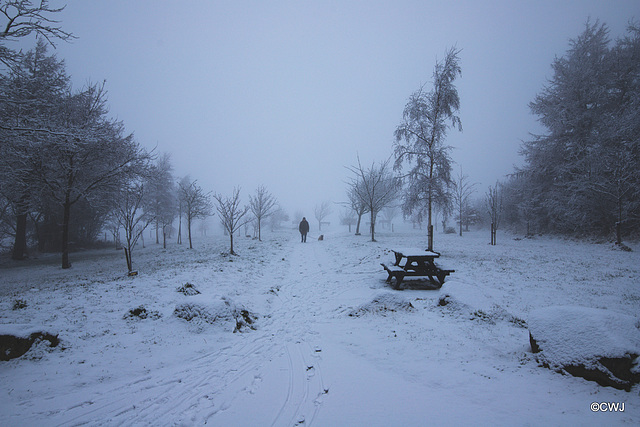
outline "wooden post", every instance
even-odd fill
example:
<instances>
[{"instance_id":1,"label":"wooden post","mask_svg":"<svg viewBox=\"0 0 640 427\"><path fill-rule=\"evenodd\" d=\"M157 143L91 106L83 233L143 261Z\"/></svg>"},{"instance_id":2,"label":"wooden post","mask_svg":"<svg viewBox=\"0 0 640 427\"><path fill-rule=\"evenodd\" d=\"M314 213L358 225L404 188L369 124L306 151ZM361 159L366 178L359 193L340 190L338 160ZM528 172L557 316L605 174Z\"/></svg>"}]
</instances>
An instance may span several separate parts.
<instances>
[{"instance_id":1,"label":"wooden post","mask_svg":"<svg viewBox=\"0 0 640 427\"><path fill-rule=\"evenodd\" d=\"M429 251L433 251L433 225L430 224L428 227L428 249Z\"/></svg>"}]
</instances>

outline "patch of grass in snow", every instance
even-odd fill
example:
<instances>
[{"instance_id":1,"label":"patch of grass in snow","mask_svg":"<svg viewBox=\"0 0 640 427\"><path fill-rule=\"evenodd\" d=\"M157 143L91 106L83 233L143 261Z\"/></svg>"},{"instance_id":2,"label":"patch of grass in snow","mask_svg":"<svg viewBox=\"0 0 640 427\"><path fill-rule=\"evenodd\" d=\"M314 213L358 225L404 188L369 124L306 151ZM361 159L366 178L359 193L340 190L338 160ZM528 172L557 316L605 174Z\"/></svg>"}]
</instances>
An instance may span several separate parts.
<instances>
[{"instance_id":1,"label":"patch of grass in snow","mask_svg":"<svg viewBox=\"0 0 640 427\"><path fill-rule=\"evenodd\" d=\"M158 319L162 316L159 312L155 311L149 311L142 305L138 307L130 310L124 315L124 319L151 319L153 320Z\"/></svg>"}]
</instances>

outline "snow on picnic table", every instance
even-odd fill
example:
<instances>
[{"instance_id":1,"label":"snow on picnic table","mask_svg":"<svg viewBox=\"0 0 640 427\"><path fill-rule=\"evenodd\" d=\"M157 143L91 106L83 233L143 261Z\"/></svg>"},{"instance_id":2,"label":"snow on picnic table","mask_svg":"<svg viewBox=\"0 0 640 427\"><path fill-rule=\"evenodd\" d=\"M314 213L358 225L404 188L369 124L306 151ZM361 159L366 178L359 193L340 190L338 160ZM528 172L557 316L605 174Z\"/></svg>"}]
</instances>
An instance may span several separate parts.
<instances>
[{"instance_id":1,"label":"snow on picnic table","mask_svg":"<svg viewBox=\"0 0 640 427\"><path fill-rule=\"evenodd\" d=\"M640 421L640 402L638 386L628 393L541 368L531 352L526 325L530 311L554 305L577 305L610 309L635 317L640 311L640 270L637 244L633 253L614 251L609 244L591 244L551 238L516 240L510 235L498 235L498 246L488 246L489 232L471 232L462 236L436 234L434 246L447 266L456 270L440 290L424 289L417 285L403 291L391 291L380 263L392 261L394 247L421 247L426 241L425 232L377 233L378 242L336 231L325 231L325 240L301 244L296 230L263 234L263 242L240 238L235 244L238 256L226 255L228 240L220 235L198 240L193 250L174 244L166 250L152 244L134 251L133 262L140 275L126 278L122 253L111 250L72 254L73 269L60 270L57 255L20 263L6 263L0 267L0 325L25 325L59 335L62 344L53 349L40 347L21 357L0 364L0 425L242 425L411 425L467 423L501 425L637 425ZM222 302L232 307L242 307L257 316L257 323L234 334L235 322L226 317L206 316L188 321L175 315L176 307L193 304L197 312L218 313ZM626 402L624 413L592 413L591 402ZM140 305L155 315L142 319L126 315ZM189 282L201 293L193 297L176 291ZM27 303L25 308L13 309L16 299ZM441 307L438 301L446 295L450 303Z\"/></svg>"}]
</instances>

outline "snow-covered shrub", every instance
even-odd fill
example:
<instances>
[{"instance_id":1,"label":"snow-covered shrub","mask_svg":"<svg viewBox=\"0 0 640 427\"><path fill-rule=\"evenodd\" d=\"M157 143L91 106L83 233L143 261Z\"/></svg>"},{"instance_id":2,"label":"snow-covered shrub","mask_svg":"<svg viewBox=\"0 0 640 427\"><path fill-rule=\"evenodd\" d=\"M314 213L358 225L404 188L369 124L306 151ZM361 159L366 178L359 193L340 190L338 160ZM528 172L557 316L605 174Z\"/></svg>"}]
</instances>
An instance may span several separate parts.
<instances>
[{"instance_id":1,"label":"snow-covered shrub","mask_svg":"<svg viewBox=\"0 0 640 427\"><path fill-rule=\"evenodd\" d=\"M200 294L200 291L192 284L188 282L183 285L177 289L177 292L179 292L187 296L191 296L195 295Z\"/></svg>"},{"instance_id":2,"label":"snow-covered shrub","mask_svg":"<svg viewBox=\"0 0 640 427\"><path fill-rule=\"evenodd\" d=\"M243 307L237 305L228 298L222 297L221 299L210 304L186 303L177 305L174 311L175 316L190 322L195 322L200 325L203 323L212 324L221 324L233 326L233 332L237 332L241 331L245 328L255 329L255 323L258 317Z\"/></svg>"},{"instance_id":3,"label":"snow-covered shrub","mask_svg":"<svg viewBox=\"0 0 640 427\"><path fill-rule=\"evenodd\" d=\"M395 293L390 293L382 293L378 295L371 301L362 305L357 308L350 311L348 315L352 317L358 317L369 313L376 314L384 314L388 312L413 311L414 307L411 302Z\"/></svg>"},{"instance_id":4,"label":"snow-covered shrub","mask_svg":"<svg viewBox=\"0 0 640 427\"><path fill-rule=\"evenodd\" d=\"M532 351L537 354L538 361L544 366L555 370L562 371L594 381L602 385L629 391L632 385L640 382L640 331L638 318L608 310L569 306L558 306L536 310L531 313L528 321Z\"/></svg>"},{"instance_id":5,"label":"snow-covered shrub","mask_svg":"<svg viewBox=\"0 0 640 427\"><path fill-rule=\"evenodd\" d=\"M177 305L174 311L174 315L179 318L189 321L196 319L200 319L208 323L212 323L217 320L217 316L209 312L207 308L199 304L187 303Z\"/></svg>"},{"instance_id":6,"label":"snow-covered shrub","mask_svg":"<svg viewBox=\"0 0 640 427\"><path fill-rule=\"evenodd\" d=\"M27 303L25 300L21 299L16 299L12 307L13 310L17 310L22 309L27 307Z\"/></svg>"}]
</instances>

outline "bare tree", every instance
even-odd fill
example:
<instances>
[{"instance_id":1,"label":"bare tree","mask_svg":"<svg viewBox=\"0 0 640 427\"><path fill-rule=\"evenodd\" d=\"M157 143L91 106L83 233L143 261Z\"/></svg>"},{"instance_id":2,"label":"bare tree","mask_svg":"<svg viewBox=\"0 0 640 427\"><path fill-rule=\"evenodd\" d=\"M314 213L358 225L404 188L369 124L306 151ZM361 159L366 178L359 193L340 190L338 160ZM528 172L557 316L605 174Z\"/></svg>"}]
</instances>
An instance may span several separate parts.
<instances>
[{"instance_id":1,"label":"bare tree","mask_svg":"<svg viewBox=\"0 0 640 427\"><path fill-rule=\"evenodd\" d=\"M223 227L224 227L230 237L230 254L235 255L233 244L233 239L234 233L240 229L246 223L251 219L246 217L246 216L250 209L248 206L241 207L240 193L240 189L235 187L231 197L224 197L218 194L214 195L214 197L217 202L217 211L219 212Z\"/></svg>"},{"instance_id":2,"label":"bare tree","mask_svg":"<svg viewBox=\"0 0 640 427\"><path fill-rule=\"evenodd\" d=\"M255 197L250 197L250 208L257 221L258 239L261 242L261 228L262 220L266 218L273 213L277 203L276 199L268 192L264 186L260 186L256 191Z\"/></svg>"},{"instance_id":3,"label":"bare tree","mask_svg":"<svg viewBox=\"0 0 640 427\"><path fill-rule=\"evenodd\" d=\"M353 211L357 216L357 221L356 226L355 235L361 235L360 230L361 220L363 215L367 213L367 206L365 202L360 199L358 195L359 191L356 187L361 182L358 180L353 180L349 185L347 192L348 197L350 206Z\"/></svg>"},{"instance_id":4,"label":"bare tree","mask_svg":"<svg viewBox=\"0 0 640 427\"><path fill-rule=\"evenodd\" d=\"M59 22L51 18L52 14L60 12L66 7L51 8L47 0L34 1L30 0L1 0L0 5L0 62L9 67L13 66L19 59L19 54L6 46L7 42L16 41L33 33L46 40L50 44L55 47L54 39L68 41L76 37L60 28Z\"/></svg>"},{"instance_id":5,"label":"bare tree","mask_svg":"<svg viewBox=\"0 0 640 427\"><path fill-rule=\"evenodd\" d=\"M400 181L393 176L389 168L389 160L384 161L377 165L374 163L367 170L362 166L359 157L357 166L349 168L354 174L352 188L355 188L356 193L359 200L366 205L366 209L370 213L371 223L371 241L375 241L375 223L377 214L386 206L388 206L397 196L398 192L401 188Z\"/></svg>"},{"instance_id":6,"label":"bare tree","mask_svg":"<svg viewBox=\"0 0 640 427\"><path fill-rule=\"evenodd\" d=\"M451 161L449 155L450 148L444 142L449 126L462 130L460 118L456 115L460 106L460 101L454 81L461 72L459 64L459 49L451 48L446 52L444 61L436 63L433 75L433 89L427 93L421 88L411 95L404 109L402 122L395 131L396 141L394 145L396 159L394 168L400 171L405 163L411 168L404 176L408 181L404 199L403 211L407 216L418 210L426 210L428 225L428 249L433 251L433 225L432 212L434 203L442 203L448 194L446 190L450 181Z\"/></svg>"},{"instance_id":7,"label":"bare tree","mask_svg":"<svg viewBox=\"0 0 640 427\"><path fill-rule=\"evenodd\" d=\"M389 226L392 232L394 231L393 222L394 219L398 216L399 212L398 206L394 204L386 206L382 209L383 218L389 223Z\"/></svg>"},{"instance_id":8,"label":"bare tree","mask_svg":"<svg viewBox=\"0 0 640 427\"><path fill-rule=\"evenodd\" d=\"M272 231L280 228L282 222L289 222L289 215L277 204L273 212L269 217L270 226Z\"/></svg>"},{"instance_id":9,"label":"bare tree","mask_svg":"<svg viewBox=\"0 0 640 427\"><path fill-rule=\"evenodd\" d=\"M187 221L187 225L189 242L189 248L193 249L191 228L194 219L201 218L205 218L212 214L212 207L210 199L210 193L205 193L203 189L197 184L197 180L192 181L190 177L186 176L179 182L178 189L178 196L180 204L180 208L181 214L184 214Z\"/></svg>"},{"instance_id":10,"label":"bare tree","mask_svg":"<svg viewBox=\"0 0 640 427\"><path fill-rule=\"evenodd\" d=\"M132 134L124 136L124 123L106 118L106 93L103 85L91 85L78 93L68 96L60 107L58 123L67 133L53 136L47 140L40 152L37 166L38 178L50 196L63 207L62 232L62 268L69 268L69 231L71 207L82 200L97 203L105 197L105 193L114 192L130 179L138 175L152 157L135 142Z\"/></svg>"},{"instance_id":11,"label":"bare tree","mask_svg":"<svg viewBox=\"0 0 640 427\"><path fill-rule=\"evenodd\" d=\"M327 216L331 214L331 210L330 203L329 201L323 201L320 205L316 205L314 208L314 213L315 217L318 222L319 226L319 231L321 231L322 222Z\"/></svg>"},{"instance_id":12,"label":"bare tree","mask_svg":"<svg viewBox=\"0 0 640 427\"><path fill-rule=\"evenodd\" d=\"M349 233L351 232L351 228L356 222L355 214L353 210L349 207L347 208L343 208L340 214L340 221L342 225L348 225L349 229Z\"/></svg>"},{"instance_id":13,"label":"bare tree","mask_svg":"<svg viewBox=\"0 0 640 427\"><path fill-rule=\"evenodd\" d=\"M117 204L113 214L120 226L124 229L127 246L125 249L125 255L129 272L132 273L132 252L139 239L142 238L144 230L154 221L155 217L152 212L144 211L145 197L148 197L143 183L130 183L121 190L117 199Z\"/></svg>"},{"instance_id":14,"label":"bare tree","mask_svg":"<svg viewBox=\"0 0 640 427\"><path fill-rule=\"evenodd\" d=\"M159 243L159 232L162 231L163 243L163 248L166 248L166 240L168 229L175 219L177 212L177 196L172 169L170 154L165 153L159 157L156 163L151 168L147 186L148 197L146 199L145 209L153 214L155 218L155 231L156 243Z\"/></svg>"},{"instance_id":15,"label":"bare tree","mask_svg":"<svg viewBox=\"0 0 640 427\"><path fill-rule=\"evenodd\" d=\"M468 206L470 197L475 191L476 183L470 183L468 175L463 174L461 166L460 172L453 183L453 197L459 217L459 235L463 236L463 224L467 221L466 217L468 213Z\"/></svg>"},{"instance_id":16,"label":"bare tree","mask_svg":"<svg viewBox=\"0 0 640 427\"><path fill-rule=\"evenodd\" d=\"M491 245L496 245L496 234L499 224L501 218L502 210L502 191L500 183L496 183L494 187L489 187L488 191L486 194L486 200L488 211L490 217L491 223Z\"/></svg>"}]
</instances>

